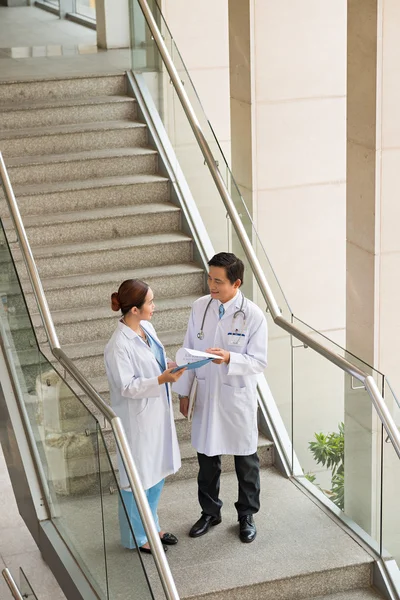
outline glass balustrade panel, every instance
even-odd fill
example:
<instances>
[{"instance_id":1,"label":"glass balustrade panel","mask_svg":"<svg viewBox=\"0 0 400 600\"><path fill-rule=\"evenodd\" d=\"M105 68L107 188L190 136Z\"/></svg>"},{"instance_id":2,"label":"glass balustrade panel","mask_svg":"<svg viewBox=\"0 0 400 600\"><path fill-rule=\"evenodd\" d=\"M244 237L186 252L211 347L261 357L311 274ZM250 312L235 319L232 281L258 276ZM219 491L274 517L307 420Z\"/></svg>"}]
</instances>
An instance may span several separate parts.
<instances>
[{"instance_id":1,"label":"glass balustrade panel","mask_svg":"<svg viewBox=\"0 0 400 600\"><path fill-rule=\"evenodd\" d=\"M43 431L42 422L42 412L38 389L38 382L41 376L41 356L25 298L2 223L0 229L0 328L2 349L8 361L15 390L19 400L21 408L30 426L32 448L38 461L47 503L51 511L55 511L56 499L53 488L49 482L49 467L47 457L42 444ZM20 261L19 270L24 278L23 282L29 290L30 285L23 265ZM33 296L29 295L28 300L32 309L35 310ZM38 335L43 336L43 330L39 330Z\"/></svg>"},{"instance_id":2,"label":"glass balustrade panel","mask_svg":"<svg viewBox=\"0 0 400 600\"><path fill-rule=\"evenodd\" d=\"M37 378L36 387L39 408L41 437L40 442L47 460L49 485L56 500L52 520L86 577L101 598L107 598L107 591L102 514L100 465L97 433L98 421L45 356L41 354L41 369Z\"/></svg>"},{"instance_id":3,"label":"glass balustrade panel","mask_svg":"<svg viewBox=\"0 0 400 600\"><path fill-rule=\"evenodd\" d=\"M19 574L20 572L20 585L19 587L22 597L27 600L38 600L38 599L23 569L20 566Z\"/></svg>"},{"instance_id":4,"label":"glass balustrade panel","mask_svg":"<svg viewBox=\"0 0 400 600\"><path fill-rule=\"evenodd\" d=\"M46 338L23 263L18 263L18 274L2 224L0 231L0 324L2 345L10 367L15 389L26 421L32 449L35 458L50 516L88 579L100 597L106 598L106 587L98 449L97 444L97 420L68 385L52 363L39 349L38 340L44 343ZM25 302L28 301L36 327L36 334ZM87 525L86 516L91 513L91 527Z\"/></svg>"},{"instance_id":5,"label":"glass balustrade panel","mask_svg":"<svg viewBox=\"0 0 400 600\"><path fill-rule=\"evenodd\" d=\"M369 541L378 552L380 541L381 437L381 423L375 411L370 397L362 383L310 348L300 344L293 347L293 449L298 466L297 473L300 479L306 478L345 514L366 532Z\"/></svg>"},{"instance_id":6,"label":"glass balustrade panel","mask_svg":"<svg viewBox=\"0 0 400 600\"><path fill-rule=\"evenodd\" d=\"M128 516L132 511L131 491L120 490L115 439L111 430L102 430L98 427L98 442L100 457L100 466L102 497L102 506L104 525L104 542L107 572L108 590L110 600L124 600L128 598L143 600L150 600L154 598L149 578L157 591L157 599L164 596L159 577L151 555L144 555L138 551L135 536Z\"/></svg>"},{"instance_id":7,"label":"glass balustrade panel","mask_svg":"<svg viewBox=\"0 0 400 600\"><path fill-rule=\"evenodd\" d=\"M383 469L382 504L382 552L384 558L394 558L400 567L400 527L399 508L400 486L400 458L394 449L393 445L385 429L383 432ZM398 430L400 430L400 403L391 386L390 382L385 377L384 394L385 402Z\"/></svg>"},{"instance_id":8,"label":"glass balustrade panel","mask_svg":"<svg viewBox=\"0 0 400 600\"><path fill-rule=\"evenodd\" d=\"M325 334L318 331L311 326L300 319L295 315L293 315L293 323L301 332L310 336L314 341L319 343L324 346L334 354L346 360L364 373L373 377L379 389L383 390L383 384L384 376L381 372L374 368L365 360L348 351L345 347L346 343L345 334L345 329L338 329L334 331L330 331ZM296 341L294 345L302 345L302 341Z\"/></svg>"}]
</instances>

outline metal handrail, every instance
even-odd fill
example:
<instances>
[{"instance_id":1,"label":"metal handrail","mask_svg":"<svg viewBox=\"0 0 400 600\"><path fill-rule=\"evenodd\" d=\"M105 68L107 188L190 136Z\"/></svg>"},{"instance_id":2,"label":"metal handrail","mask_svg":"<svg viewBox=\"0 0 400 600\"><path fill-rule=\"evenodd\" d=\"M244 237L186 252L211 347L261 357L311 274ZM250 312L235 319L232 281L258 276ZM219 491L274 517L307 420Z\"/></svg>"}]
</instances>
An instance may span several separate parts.
<instances>
[{"instance_id":1,"label":"metal handrail","mask_svg":"<svg viewBox=\"0 0 400 600\"><path fill-rule=\"evenodd\" d=\"M8 568L4 568L2 571L2 574L9 588L12 595L15 600L24 600L24 599L17 585Z\"/></svg>"},{"instance_id":2,"label":"metal handrail","mask_svg":"<svg viewBox=\"0 0 400 600\"><path fill-rule=\"evenodd\" d=\"M376 385L372 385L373 378L353 364L303 332L295 325L283 317L266 278L260 263L220 172L196 114L192 106L178 72L169 53L167 46L146 0L138 0L152 35L161 55L171 80L203 155L234 228L274 321L277 325L301 341L347 373L363 383L391 440L397 454L400 459L400 434Z\"/></svg>"},{"instance_id":3,"label":"metal handrail","mask_svg":"<svg viewBox=\"0 0 400 600\"><path fill-rule=\"evenodd\" d=\"M23 257L34 293L52 353L109 422L114 433L118 449L124 465L131 489L136 501L141 519L148 539L165 594L168 600L179 600L179 596L150 508L133 459L121 420L112 409L102 398L61 348L37 268L26 233L2 154L0 151L0 176L8 206L21 248Z\"/></svg>"}]
</instances>

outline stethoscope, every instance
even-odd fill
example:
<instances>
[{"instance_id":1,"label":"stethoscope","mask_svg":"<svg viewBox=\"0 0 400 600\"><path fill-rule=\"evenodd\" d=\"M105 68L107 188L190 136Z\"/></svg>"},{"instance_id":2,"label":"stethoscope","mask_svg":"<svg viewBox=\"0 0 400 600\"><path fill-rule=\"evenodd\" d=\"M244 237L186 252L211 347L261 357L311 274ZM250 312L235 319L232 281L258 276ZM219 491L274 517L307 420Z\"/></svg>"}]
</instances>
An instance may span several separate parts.
<instances>
[{"instance_id":1,"label":"stethoscope","mask_svg":"<svg viewBox=\"0 0 400 600\"><path fill-rule=\"evenodd\" d=\"M237 334L238 338L237 343L238 343L242 335L245 328L246 322L246 315L243 308L245 300L244 296L241 292L242 298L241 305L239 309L233 314L232 323L232 328L233 330L233 325L239 314L242 314L243 322L241 331ZM214 298L211 298L206 307L204 313L202 321L200 330L197 334L197 338L200 340L204 340L204 330L203 332L207 312Z\"/></svg>"}]
</instances>

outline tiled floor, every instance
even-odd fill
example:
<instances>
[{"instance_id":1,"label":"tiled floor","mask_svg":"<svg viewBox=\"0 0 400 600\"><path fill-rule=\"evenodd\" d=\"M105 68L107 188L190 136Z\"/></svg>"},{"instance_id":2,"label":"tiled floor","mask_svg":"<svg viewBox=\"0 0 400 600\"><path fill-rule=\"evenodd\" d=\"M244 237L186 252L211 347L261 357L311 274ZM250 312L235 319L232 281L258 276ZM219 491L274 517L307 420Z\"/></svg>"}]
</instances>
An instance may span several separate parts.
<instances>
[{"instance_id":1,"label":"tiled floor","mask_svg":"<svg viewBox=\"0 0 400 600\"><path fill-rule=\"evenodd\" d=\"M19 514L0 444L0 571L7 567L18 585L20 581L19 574L20 566L24 572L39 600L65 600L65 597L50 570L44 561L33 539ZM2 576L0 576L0 600L7 600L13 598Z\"/></svg>"},{"instance_id":2,"label":"tiled floor","mask_svg":"<svg viewBox=\"0 0 400 600\"><path fill-rule=\"evenodd\" d=\"M0 7L0 80L7 81L67 76L74 75L122 72L130 67L130 57L128 49L106 51L97 49L96 42L96 31L63 19L36 7Z\"/></svg>"}]
</instances>

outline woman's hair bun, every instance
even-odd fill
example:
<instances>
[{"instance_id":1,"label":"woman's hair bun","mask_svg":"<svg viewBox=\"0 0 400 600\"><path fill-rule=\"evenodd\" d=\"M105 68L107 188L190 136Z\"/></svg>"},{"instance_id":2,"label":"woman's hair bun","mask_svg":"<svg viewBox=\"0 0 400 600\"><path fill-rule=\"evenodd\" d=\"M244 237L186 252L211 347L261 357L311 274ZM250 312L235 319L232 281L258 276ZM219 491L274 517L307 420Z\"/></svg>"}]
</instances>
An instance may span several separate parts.
<instances>
[{"instance_id":1,"label":"woman's hair bun","mask_svg":"<svg viewBox=\"0 0 400 600\"><path fill-rule=\"evenodd\" d=\"M114 292L111 296L111 307L113 311L119 311L121 307L120 306L118 292Z\"/></svg>"}]
</instances>

